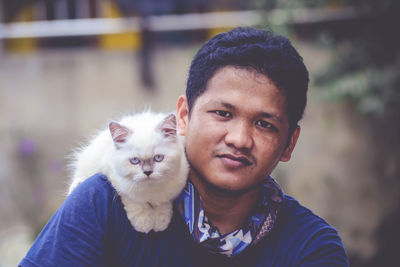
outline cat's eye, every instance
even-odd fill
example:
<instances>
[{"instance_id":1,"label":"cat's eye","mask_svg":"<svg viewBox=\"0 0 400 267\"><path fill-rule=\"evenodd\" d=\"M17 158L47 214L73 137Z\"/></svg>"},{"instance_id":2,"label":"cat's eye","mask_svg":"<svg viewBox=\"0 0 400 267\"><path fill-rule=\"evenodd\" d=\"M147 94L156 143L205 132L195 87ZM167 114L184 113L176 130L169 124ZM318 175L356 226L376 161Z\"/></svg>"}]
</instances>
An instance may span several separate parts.
<instances>
[{"instance_id":1,"label":"cat's eye","mask_svg":"<svg viewBox=\"0 0 400 267\"><path fill-rule=\"evenodd\" d=\"M140 159L139 159L135 157L134 158L130 158L129 160L131 164L136 165L140 163L141 162Z\"/></svg>"},{"instance_id":2,"label":"cat's eye","mask_svg":"<svg viewBox=\"0 0 400 267\"><path fill-rule=\"evenodd\" d=\"M158 154L156 155L155 155L153 159L154 159L155 162L160 162L164 159L164 155Z\"/></svg>"}]
</instances>

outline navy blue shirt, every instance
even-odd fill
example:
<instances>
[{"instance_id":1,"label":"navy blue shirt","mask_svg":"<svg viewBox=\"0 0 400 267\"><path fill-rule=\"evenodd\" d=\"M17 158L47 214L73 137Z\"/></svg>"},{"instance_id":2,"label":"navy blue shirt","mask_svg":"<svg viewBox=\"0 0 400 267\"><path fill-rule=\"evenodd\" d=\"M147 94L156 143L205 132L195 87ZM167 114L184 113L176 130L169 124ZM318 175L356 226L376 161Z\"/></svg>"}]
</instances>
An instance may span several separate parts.
<instances>
[{"instance_id":1,"label":"navy blue shirt","mask_svg":"<svg viewBox=\"0 0 400 267\"><path fill-rule=\"evenodd\" d=\"M184 223L179 214L175 212L168 229L162 232L152 232L145 234L135 231L127 217L119 197L105 176L98 174L86 180L72 192L48 222L20 264L22 266L69 266L171 266L175 267L208 266L348 266L348 260L340 238L335 230L322 219L300 204L290 196L285 196L285 203L279 214L276 224L270 235L255 246L250 247L237 256L230 258L220 255L215 255L193 242Z\"/></svg>"}]
</instances>

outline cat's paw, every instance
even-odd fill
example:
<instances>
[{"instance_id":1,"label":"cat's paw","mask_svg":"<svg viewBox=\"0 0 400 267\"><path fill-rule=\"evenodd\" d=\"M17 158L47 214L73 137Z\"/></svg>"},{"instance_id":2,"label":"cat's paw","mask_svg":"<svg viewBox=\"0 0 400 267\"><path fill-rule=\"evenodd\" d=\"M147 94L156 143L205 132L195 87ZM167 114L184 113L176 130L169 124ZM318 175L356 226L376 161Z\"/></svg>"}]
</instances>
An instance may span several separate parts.
<instances>
[{"instance_id":1,"label":"cat's paw","mask_svg":"<svg viewBox=\"0 0 400 267\"><path fill-rule=\"evenodd\" d=\"M136 231L148 234L153 228L154 224L154 220L149 216L142 216L144 215L132 217L131 218L128 214L128 217L132 225Z\"/></svg>"},{"instance_id":2,"label":"cat's paw","mask_svg":"<svg viewBox=\"0 0 400 267\"><path fill-rule=\"evenodd\" d=\"M162 205L156 209L154 219L155 217L154 226L154 231L162 231L166 230L172 218L172 209L170 205Z\"/></svg>"},{"instance_id":3,"label":"cat's paw","mask_svg":"<svg viewBox=\"0 0 400 267\"><path fill-rule=\"evenodd\" d=\"M163 219L158 219L155 223L154 225L154 229L153 230L158 232L159 231L163 231L167 229L169 224L171 220L171 218L161 218Z\"/></svg>"}]
</instances>

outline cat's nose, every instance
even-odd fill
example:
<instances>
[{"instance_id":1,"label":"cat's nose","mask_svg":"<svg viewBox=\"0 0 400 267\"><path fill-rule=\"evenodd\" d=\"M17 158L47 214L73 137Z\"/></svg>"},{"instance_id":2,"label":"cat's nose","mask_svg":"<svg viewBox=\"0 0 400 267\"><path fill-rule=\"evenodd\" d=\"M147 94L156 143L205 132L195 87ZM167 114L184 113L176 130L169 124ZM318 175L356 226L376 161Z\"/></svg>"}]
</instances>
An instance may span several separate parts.
<instances>
[{"instance_id":1,"label":"cat's nose","mask_svg":"<svg viewBox=\"0 0 400 267\"><path fill-rule=\"evenodd\" d=\"M147 171L144 171L144 175L145 174L148 176L150 176L152 172L151 170Z\"/></svg>"}]
</instances>

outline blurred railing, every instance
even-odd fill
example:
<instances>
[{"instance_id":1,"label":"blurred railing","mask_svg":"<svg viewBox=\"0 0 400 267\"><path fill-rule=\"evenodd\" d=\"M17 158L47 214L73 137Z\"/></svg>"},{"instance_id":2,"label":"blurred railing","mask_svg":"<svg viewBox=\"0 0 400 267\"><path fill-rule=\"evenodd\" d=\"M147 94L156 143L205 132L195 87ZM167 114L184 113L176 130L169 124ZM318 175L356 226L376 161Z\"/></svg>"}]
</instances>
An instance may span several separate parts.
<instances>
[{"instance_id":1,"label":"blurred railing","mask_svg":"<svg viewBox=\"0 0 400 267\"><path fill-rule=\"evenodd\" d=\"M4 23L3 9L4 0L0 4L0 42L4 39L60 37L65 36L85 36L131 32L140 32L144 27L149 31L157 32L164 31L193 30L225 27L248 26L272 24L272 25L291 24L302 24L350 19L356 17L355 10L350 7L334 9L328 7L307 9L301 8L288 10L276 9L269 11L252 10L246 11L213 12L203 13L194 13L178 15L148 15L144 21L141 16L115 17L104 17L103 5L115 3L111 0L105 0L101 1L91 0L70 1L66 0L50 1L38 1L30 2L34 11L34 15L30 21ZM47 6L51 3L51 9Z\"/></svg>"},{"instance_id":2,"label":"blurred railing","mask_svg":"<svg viewBox=\"0 0 400 267\"><path fill-rule=\"evenodd\" d=\"M36 38L49 37L70 36L93 35L119 33L123 32L140 31L141 27L141 21L140 17L130 17L128 18L103 18L81 19L69 19L46 21L18 22L4 24L0 24L0 39L22 38L29 37ZM256 11L244 11L240 12L219 12L196 14L147 16L146 18L146 29L157 32L162 31L190 30L214 28L219 27L233 27L242 25L245 26L256 25L262 21L263 13Z\"/></svg>"},{"instance_id":3,"label":"blurred railing","mask_svg":"<svg viewBox=\"0 0 400 267\"><path fill-rule=\"evenodd\" d=\"M163 31L186 30L204 29L222 27L231 27L257 25L267 21L272 24L277 25L290 22L293 23L304 23L317 22L323 20L341 20L354 17L354 13L351 8L341 9L340 12L324 8L319 8L318 10L314 10L297 9L289 11L283 10L275 10L267 12L261 11L246 11L216 12L196 14L147 16L147 28L152 31ZM68 19L45 21L40 21L5 23L0 24L0 39L31 37L48 37L69 36L92 35L115 33L130 31L140 31L140 17L131 17L129 18L104 18L82 19Z\"/></svg>"}]
</instances>

